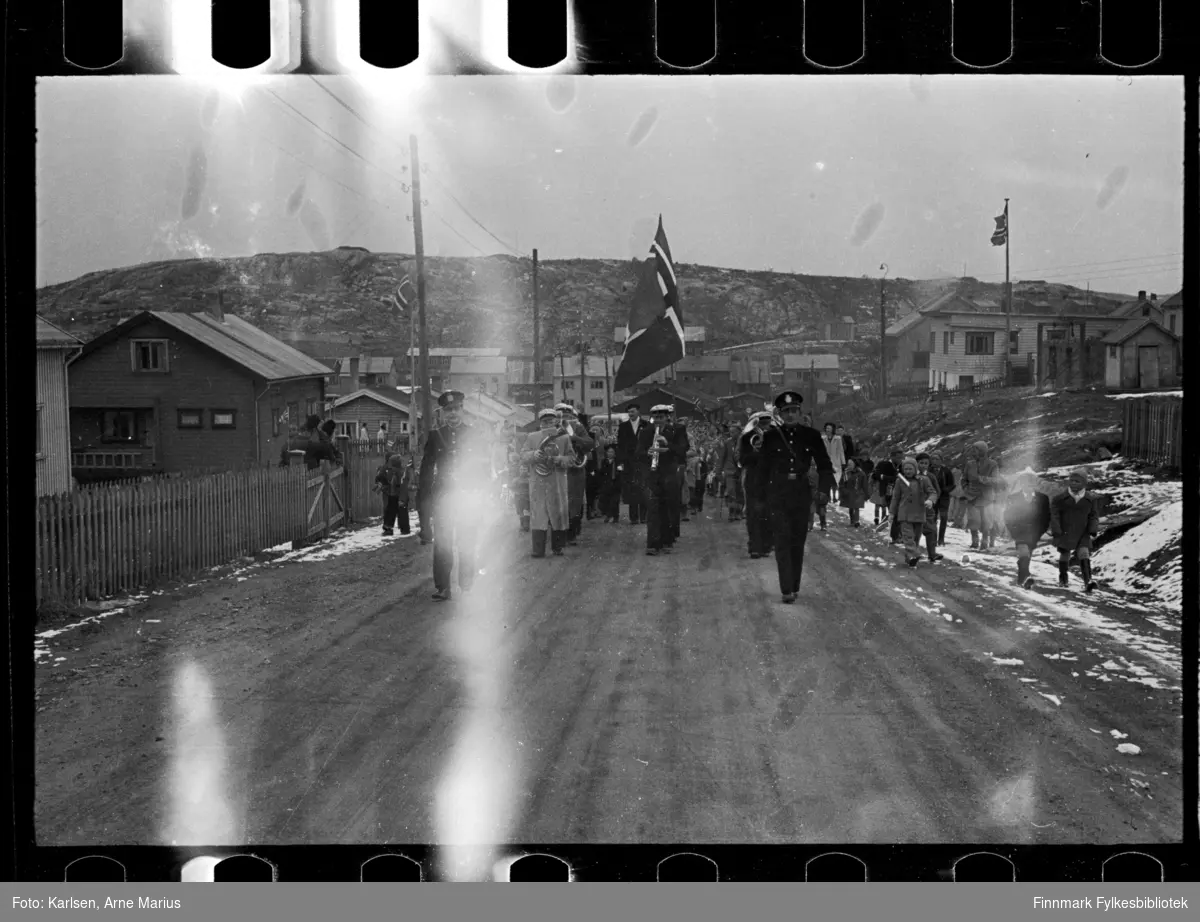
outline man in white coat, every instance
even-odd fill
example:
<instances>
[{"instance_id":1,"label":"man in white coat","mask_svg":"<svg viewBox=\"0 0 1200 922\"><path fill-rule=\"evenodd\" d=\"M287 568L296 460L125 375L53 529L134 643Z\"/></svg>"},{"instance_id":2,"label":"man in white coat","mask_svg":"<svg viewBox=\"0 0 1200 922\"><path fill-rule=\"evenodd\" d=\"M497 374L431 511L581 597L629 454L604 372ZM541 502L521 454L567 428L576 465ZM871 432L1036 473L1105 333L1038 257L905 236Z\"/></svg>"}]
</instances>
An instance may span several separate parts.
<instances>
[{"instance_id":1,"label":"man in white coat","mask_svg":"<svg viewBox=\"0 0 1200 922\"><path fill-rule=\"evenodd\" d=\"M835 427L833 423L826 423L823 427L822 439L833 466L834 487L830 499L835 502L839 500L838 493L841 479L846 461L843 442L841 437L835 434Z\"/></svg>"}]
</instances>

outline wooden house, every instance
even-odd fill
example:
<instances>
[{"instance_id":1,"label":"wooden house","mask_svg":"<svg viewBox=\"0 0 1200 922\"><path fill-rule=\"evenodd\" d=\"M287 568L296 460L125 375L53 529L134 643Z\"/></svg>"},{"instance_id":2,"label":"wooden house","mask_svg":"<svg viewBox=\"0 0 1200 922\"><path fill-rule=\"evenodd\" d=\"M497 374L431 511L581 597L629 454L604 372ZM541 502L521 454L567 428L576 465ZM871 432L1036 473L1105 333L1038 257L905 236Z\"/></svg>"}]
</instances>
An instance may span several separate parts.
<instances>
[{"instance_id":1,"label":"wooden house","mask_svg":"<svg viewBox=\"0 0 1200 922\"><path fill-rule=\"evenodd\" d=\"M1179 386L1181 379L1181 368L1179 362L1179 338L1153 317L1135 315L1127 320L1124 325L1105 336L1103 341L1107 349L1105 372L1105 384L1109 389L1120 390L1136 389L1147 390Z\"/></svg>"},{"instance_id":2,"label":"wooden house","mask_svg":"<svg viewBox=\"0 0 1200 922\"><path fill-rule=\"evenodd\" d=\"M39 316L36 320L37 343L35 444L36 460L36 489L38 497L72 490L68 365L80 352L84 342Z\"/></svg>"},{"instance_id":3,"label":"wooden house","mask_svg":"<svg viewBox=\"0 0 1200 922\"><path fill-rule=\"evenodd\" d=\"M73 471L78 479L101 479L135 473L174 472L200 468L228 468L276 462L283 443L301 427L307 415L321 415L328 367L235 316L224 314L218 302L210 302L208 309L194 313L143 311L87 343L70 367L70 417Z\"/></svg>"},{"instance_id":4,"label":"wooden house","mask_svg":"<svg viewBox=\"0 0 1200 922\"><path fill-rule=\"evenodd\" d=\"M674 382L717 398L727 396L733 391L732 367L732 356L726 355L687 355L672 366L674 370Z\"/></svg>"},{"instance_id":5,"label":"wooden house","mask_svg":"<svg viewBox=\"0 0 1200 922\"><path fill-rule=\"evenodd\" d=\"M448 381L448 388L461 391L466 397L480 392L506 400L509 394L508 379L508 359L504 356L453 356L450 363Z\"/></svg>"},{"instance_id":6,"label":"wooden house","mask_svg":"<svg viewBox=\"0 0 1200 922\"><path fill-rule=\"evenodd\" d=\"M391 389L402 383L399 365L393 356L376 356L362 355L339 357L334 364L335 377L332 386L327 386L327 392L330 396L339 397L366 388Z\"/></svg>"},{"instance_id":7,"label":"wooden house","mask_svg":"<svg viewBox=\"0 0 1200 922\"><path fill-rule=\"evenodd\" d=\"M838 354L813 354L786 354L783 358L783 388L797 391L819 404L839 395L840 361Z\"/></svg>"},{"instance_id":8,"label":"wooden house","mask_svg":"<svg viewBox=\"0 0 1200 922\"><path fill-rule=\"evenodd\" d=\"M947 310L976 314L985 312L980 305L954 292L948 292L923 304L890 325L885 331L885 354L887 358L887 381L889 388L913 384L923 385L931 379L930 362L933 349L933 323L936 315Z\"/></svg>"},{"instance_id":9,"label":"wooden house","mask_svg":"<svg viewBox=\"0 0 1200 922\"><path fill-rule=\"evenodd\" d=\"M1183 305L1182 290L1161 303L1164 318L1162 322L1168 331L1179 337L1182 343L1183 327L1183 316L1182 311Z\"/></svg>"},{"instance_id":10,"label":"wooden house","mask_svg":"<svg viewBox=\"0 0 1200 922\"><path fill-rule=\"evenodd\" d=\"M361 388L334 400L331 417L336 423L335 434L359 439L362 427L366 426L367 438L375 438L381 422L386 422L390 439L407 439L410 431L410 396L394 388L387 391L371 388Z\"/></svg>"}]
</instances>

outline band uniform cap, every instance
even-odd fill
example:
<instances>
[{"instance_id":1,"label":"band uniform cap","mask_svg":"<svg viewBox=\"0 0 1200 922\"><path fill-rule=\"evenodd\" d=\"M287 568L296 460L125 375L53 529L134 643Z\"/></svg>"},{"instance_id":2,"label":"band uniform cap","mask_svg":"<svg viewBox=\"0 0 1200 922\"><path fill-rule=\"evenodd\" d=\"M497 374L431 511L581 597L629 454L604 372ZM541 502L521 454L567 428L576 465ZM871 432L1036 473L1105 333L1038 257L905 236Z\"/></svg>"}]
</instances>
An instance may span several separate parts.
<instances>
[{"instance_id":1,"label":"band uniform cap","mask_svg":"<svg viewBox=\"0 0 1200 922\"><path fill-rule=\"evenodd\" d=\"M555 418L557 414L555 409L547 408L538 412L538 419Z\"/></svg>"},{"instance_id":2,"label":"band uniform cap","mask_svg":"<svg viewBox=\"0 0 1200 922\"><path fill-rule=\"evenodd\" d=\"M444 408L453 404L462 404L465 400L465 396L461 391L449 390L443 392L438 399L439 406Z\"/></svg>"},{"instance_id":3,"label":"band uniform cap","mask_svg":"<svg viewBox=\"0 0 1200 922\"><path fill-rule=\"evenodd\" d=\"M804 398L800 393L793 391L784 391L777 396L774 402L775 407L781 409L785 407L798 407L802 405Z\"/></svg>"},{"instance_id":4,"label":"band uniform cap","mask_svg":"<svg viewBox=\"0 0 1200 922\"><path fill-rule=\"evenodd\" d=\"M573 405L565 403L560 403L555 406L555 411L562 412L568 412L575 413L576 411Z\"/></svg>"},{"instance_id":5,"label":"band uniform cap","mask_svg":"<svg viewBox=\"0 0 1200 922\"><path fill-rule=\"evenodd\" d=\"M669 413L670 409L668 405L658 404L660 405L654 405L651 409L651 414L658 413Z\"/></svg>"}]
</instances>

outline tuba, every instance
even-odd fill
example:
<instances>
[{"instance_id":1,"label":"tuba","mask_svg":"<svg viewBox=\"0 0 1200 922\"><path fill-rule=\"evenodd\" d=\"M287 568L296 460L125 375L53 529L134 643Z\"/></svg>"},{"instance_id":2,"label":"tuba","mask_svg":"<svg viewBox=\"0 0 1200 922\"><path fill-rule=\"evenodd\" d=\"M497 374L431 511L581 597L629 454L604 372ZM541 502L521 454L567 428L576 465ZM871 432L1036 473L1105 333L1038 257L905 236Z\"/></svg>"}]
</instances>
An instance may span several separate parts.
<instances>
[{"instance_id":1,"label":"tuba","mask_svg":"<svg viewBox=\"0 0 1200 922\"><path fill-rule=\"evenodd\" d=\"M773 417L767 418L764 425L764 416L754 416L743 430L742 435L751 434L749 442L752 449L757 452L761 449L767 428L777 426L777 423Z\"/></svg>"},{"instance_id":2,"label":"tuba","mask_svg":"<svg viewBox=\"0 0 1200 922\"><path fill-rule=\"evenodd\" d=\"M558 455L558 449L553 443L563 432L561 425L547 436L539 446L537 450L547 454L547 458L533 461L533 471L540 476L547 477L554 472L552 458Z\"/></svg>"}]
</instances>

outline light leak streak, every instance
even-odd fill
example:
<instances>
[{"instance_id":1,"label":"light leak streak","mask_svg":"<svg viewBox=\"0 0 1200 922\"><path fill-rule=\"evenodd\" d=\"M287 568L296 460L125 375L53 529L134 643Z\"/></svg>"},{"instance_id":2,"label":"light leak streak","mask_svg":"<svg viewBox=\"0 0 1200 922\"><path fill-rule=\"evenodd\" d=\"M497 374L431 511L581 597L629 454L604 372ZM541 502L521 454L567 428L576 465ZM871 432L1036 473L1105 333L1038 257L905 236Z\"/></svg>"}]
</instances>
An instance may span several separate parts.
<instances>
[{"instance_id":1,"label":"light leak streak","mask_svg":"<svg viewBox=\"0 0 1200 922\"><path fill-rule=\"evenodd\" d=\"M227 777L227 752L214 704L211 683L203 668L192 660L182 665L176 676L173 691L173 714L171 762L168 779L168 818L162 839L169 845L179 847L202 845L229 845L235 843L238 825L236 812L231 802Z\"/></svg>"},{"instance_id":2,"label":"light leak streak","mask_svg":"<svg viewBox=\"0 0 1200 922\"><path fill-rule=\"evenodd\" d=\"M511 664L515 658L512 633L506 629L509 594L503 565L487 557L508 541L501 535L506 526L515 526L515 520L493 496L468 498L469 514L479 522L479 573L470 594L457 591L450 605L455 606L444 635L445 650L455 661L466 700L454 745L435 794L434 818L442 877L455 881L486 881L492 878L496 848L510 837L517 821L522 771L515 740L517 724L508 701Z\"/></svg>"}]
</instances>

